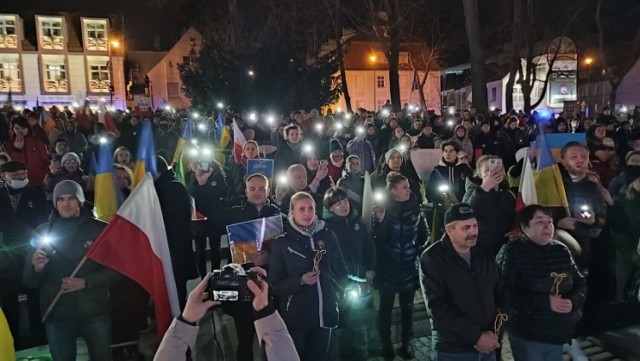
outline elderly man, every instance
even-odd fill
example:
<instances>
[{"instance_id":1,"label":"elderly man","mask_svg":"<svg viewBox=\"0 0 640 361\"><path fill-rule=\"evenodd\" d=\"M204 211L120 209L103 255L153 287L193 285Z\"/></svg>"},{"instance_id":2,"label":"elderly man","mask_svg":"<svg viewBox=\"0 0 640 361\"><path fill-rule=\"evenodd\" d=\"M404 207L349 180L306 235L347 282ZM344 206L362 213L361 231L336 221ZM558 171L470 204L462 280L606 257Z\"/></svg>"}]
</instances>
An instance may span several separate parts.
<instances>
[{"instance_id":1,"label":"elderly man","mask_svg":"<svg viewBox=\"0 0 640 361\"><path fill-rule=\"evenodd\" d=\"M423 253L420 260L420 276L423 295L432 322L432 334L435 356L438 361L492 361L496 359L495 349L500 347L494 324L497 313L497 296L496 292L499 279L499 274L495 261L474 247L478 237L478 224L474 211L468 204L460 203L448 208L444 217L446 234Z\"/></svg>"},{"instance_id":2,"label":"elderly man","mask_svg":"<svg viewBox=\"0 0 640 361\"><path fill-rule=\"evenodd\" d=\"M53 199L55 210L51 221L36 228L34 242L35 247L29 252L23 272L23 281L26 287L40 288L40 300L41 312L45 312L59 292L63 293L46 320L46 332L53 360L71 361L76 359L76 338L83 337L86 342L91 360L102 361L111 361L111 323L109 315L109 285L118 278L119 274L88 259L74 277L70 276L75 267L80 263L90 246L104 229L105 224L93 218L83 206L85 199L81 185L70 180L64 180L54 188Z\"/></svg>"}]
</instances>

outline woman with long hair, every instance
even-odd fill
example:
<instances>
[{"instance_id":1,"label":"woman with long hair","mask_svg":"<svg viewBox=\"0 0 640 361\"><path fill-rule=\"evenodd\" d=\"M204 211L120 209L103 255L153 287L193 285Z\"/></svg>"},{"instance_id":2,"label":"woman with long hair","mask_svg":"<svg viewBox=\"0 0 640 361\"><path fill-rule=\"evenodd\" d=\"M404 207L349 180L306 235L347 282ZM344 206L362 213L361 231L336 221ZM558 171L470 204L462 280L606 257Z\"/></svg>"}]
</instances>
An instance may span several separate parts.
<instances>
[{"instance_id":1,"label":"woman with long hair","mask_svg":"<svg viewBox=\"0 0 640 361\"><path fill-rule=\"evenodd\" d=\"M394 356L391 340L391 317L396 294L399 294L399 299L401 314L401 338L402 344L398 354L405 359L411 359L414 355L410 342L412 337L413 327L412 317L415 292L418 287L418 258L421 252L425 248L429 232L427 222L418 197L411 191L408 178L393 170L387 176L387 194L389 198L386 202L385 207L377 207L372 213L372 231L376 248L377 260L375 282L380 293L379 320L379 331L382 343L384 360L391 360Z\"/></svg>"},{"instance_id":2,"label":"woman with long hair","mask_svg":"<svg viewBox=\"0 0 640 361\"><path fill-rule=\"evenodd\" d=\"M338 326L338 302L337 295L344 288L347 278L347 271L342 252L335 234L326 227L325 222L318 219L315 209L316 205L312 196L305 192L298 192L292 196L288 215L289 227L285 233L273 241L269 263L270 267L269 279L273 287L274 294L280 298L279 310L289 331L301 360L312 361L321 361L326 359L331 337L331 330Z\"/></svg>"},{"instance_id":3,"label":"woman with long hair","mask_svg":"<svg viewBox=\"0 0 640 361\"><path fill-rule=\"evenodd\" d=\"M49 170L49 154L45 143L34 135L27 119L21 115L10 120L13 134L9 140L3 143L3 147L8 155L15 161L19 161L26 164L28 169L29 184L42 189L44 183L44 179Z\"/></svg>"},{"instance_id":4,"label":"woman with long hair","mask_svg":"<svg viewBox=\"0 0 640 361\"><path fill-rule=\"evenodd\" d=\"M114 151L113 162L121 165L133 170L135 169L135 164L130 150L124 146L120 146Z\"/></svg>"},{"instance_id":5,"label":"woman with long hair","mask_svg":"<svg viewBox=\"0 0 640 361\"><path fill-rule=\"evenodd\" d=\"M247 175L247 165L249 160L254 159L260 159L258 143L252 140L249 140L244 144L242 153L240 163L234 163L230 165L228 174L229 192L227 199L230 204L237 205L241 203L245 198L245 178Z\"/></svg>"}]
</instances>

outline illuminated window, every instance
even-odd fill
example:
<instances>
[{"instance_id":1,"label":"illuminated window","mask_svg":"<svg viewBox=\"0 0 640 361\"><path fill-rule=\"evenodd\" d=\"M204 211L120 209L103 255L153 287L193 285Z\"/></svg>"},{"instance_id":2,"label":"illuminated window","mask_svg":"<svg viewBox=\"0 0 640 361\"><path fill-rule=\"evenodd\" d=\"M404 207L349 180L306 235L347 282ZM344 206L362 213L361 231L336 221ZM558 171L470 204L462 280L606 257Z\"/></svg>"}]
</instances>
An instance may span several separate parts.
<instances>
[{"instance_id":1,"label":"illuminated window","mask_svg":"<svg viewBox=\"0 0 640 361\"><path fill-rule=\"evenodd\" d=\"M43 49L64 50L64 39L62 29L62 19L56 18L39 18L40 30L40 45Z\"/></svg>"},{"instance_id":2,"label":"illuminated window","mask_svg":"<svg viewBox=\"0 0 640 361\"><path fill-rule=\"evenodd\" d=\"M0 35L12 35L16 34L16 31L15 20L11 19L0 19Z\"/></svg>"},{"instance_id":3,"label":"illuminated window","mask_svg":"<svg viewBox=\"0 0 640 361\"><path fill-rule=\"evenodd\" d=\"M84 27L85 37L84 37L86 49L90 51L108 51L108 43L107 24L106 20L90 20L84 19Z\"/></svg>"},{"instance_id":4,"label":"illuminated window","mask_svg":"<svg viewBox=\"0 0 640 361\"><path fill-rule=\"evenodd\" d=\"M16 26L16 21L14 17L6 17L4 18L0 17L0 48L11 48L16 49L18 46L18 38Z\"/></svg>"},{"instance_id":5,"label":"illuminated window","mask_svg":"<svg viewBox=\"0 0 640 361\"><path fill-rule=\"evenodd\" d=\"M47 92L68 92L68 87L67 70L63 56L43 56L43 74L44 90Z\"/></svg>"},{"instance_id":6,"label":"illuminated window","mask_svg":"<svg viewBox=\"0 0 640 361\"><path fill-rule=\"evenodd\" d=\"M111 84L109 67L106 61L98 63L98 59L94 61L89 63L89 91L96 93L109 93Z\"/></svg>"},{"instance_id":7,"label":"illuminated window","mask_svg":"<svg viewBox=\"0 0 640 361\"><path fill-rule=\"evenodd\" d=\"M20 69L17 56L16 58L11 57L9 58L0 58L0 92L8 92L10 87L13 92L22 92L22 83Z\"/></svg>"}]
</instances>

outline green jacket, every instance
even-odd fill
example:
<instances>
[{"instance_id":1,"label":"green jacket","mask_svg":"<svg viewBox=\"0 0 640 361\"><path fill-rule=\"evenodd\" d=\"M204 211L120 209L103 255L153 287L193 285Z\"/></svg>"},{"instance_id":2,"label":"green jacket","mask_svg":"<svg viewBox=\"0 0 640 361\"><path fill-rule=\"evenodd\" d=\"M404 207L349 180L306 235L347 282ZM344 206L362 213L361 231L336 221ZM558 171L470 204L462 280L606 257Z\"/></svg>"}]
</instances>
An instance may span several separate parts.
<instances>
[{"instance_id":1,"label":"green jacket","mask_svg":"<svg viewBox=\"0 0 640 361\"><path fill-rule=\"evenodd\" d=\"M53 251L49 250L49 261L41 272L34 272L31 259L37 248L31 248L27 254L23 276L23 282L25 286L40 289L40 304L43 315L60 289L62 279L69 276L81 261L92 244L105 227L105 223L92 218L89 213L84 211L79 217L65 219L56 215L52 217L51 221L37 228L34 235L34 241L36 245L45 235L50 238ZM58 302L47 320L49 322L63 322L69 324L81 323L107 313L108 309L110 284L120 276L117 272L91 261L87 260L75 277L86 279L86 287L76 292L62 294Z\"/></svg>"}]
</instances>

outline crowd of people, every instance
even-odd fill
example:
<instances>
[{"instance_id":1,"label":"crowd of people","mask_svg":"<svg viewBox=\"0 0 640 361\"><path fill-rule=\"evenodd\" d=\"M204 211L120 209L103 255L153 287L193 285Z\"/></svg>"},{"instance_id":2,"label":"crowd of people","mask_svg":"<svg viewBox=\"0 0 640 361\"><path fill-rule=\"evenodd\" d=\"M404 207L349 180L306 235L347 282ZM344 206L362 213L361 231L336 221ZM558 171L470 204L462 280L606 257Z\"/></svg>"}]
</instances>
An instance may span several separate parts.
<instances>
[{"instance_id":1,"label":"crowd of people","mask_svg":"<svg viewBox=\"0 0 640 361\"><path fill-rule=\"evenodd\" d=\"M607 302L638 302L640 248L640 107L630 114L612 115L608 107L594 119L537 112L531 114L497 109L485 116L471 109L441 115L406 105L396 113L387 104L376 113L361 109L353 114L297 110L285 115L238 113L230 106L218 115L161 109L148 116L153 128L158 172L155 182L163 216L182 315L174 321L156 357L173 360L194 346L198 321L213 303L202 298L204 282L188 297L187 282L221 268L231 257L220 245L227 225L275 216L283 217L284 234L266 244L243 268L258 267L266 282L251 283L254 304L223 303L221 310L233 317L237 336L236 360L254 360L253 345L257 334L271 360L366 360L370 355L371 329L377 330L384 359L413 359L413 310L416 291L421 290L430 318L433 355L438 360L496 360L506 331L516 360L559 360L566 350L577 360L586 360L574 337L595 332L598 326L598 307ZM91 214L95 185L91 168L103 138L115 145L113 175L124 197L130 195L142 116L120 111L112 113L115 128L108 128L97 116L56 107L17 111L7 106L0 113L0 302L18 349L48 343L54 360L75 360L77 337L85 338L92 361L142 357L135 349L123 348L112 354L110 345L135 341L149 325L149 295L138 285L114 271L88 260L75 277L69 277L103 227ZM517 193L524 167L537 161L537 139L542 133L586 133L586 142L569 142L562 148L558 165L569 207L519 206ZM184 155L184 181L179 182L171 158L186 125L195 122L191 144L210 145L214 152ZM427 179L421 179L412 163L411 152L416 149L439 149L443 155ZM248 159L273 159L273 176L248 173ZM400 348L393 349L392 312L397 294L400 308ZM232 134L235 124L246 140L234 160L234 141L222 143L220 133ZM19 295L26 295L29 325L21 325ZM364 173L369 172L375 200L369 210ZM207 221L192 222L192 201ZM373 299L376 291L380 299L377 311Z\"/></svg>"}]
</instances>

